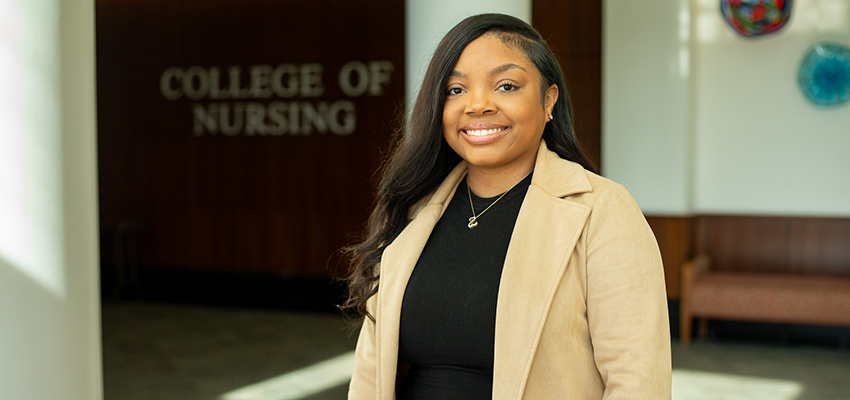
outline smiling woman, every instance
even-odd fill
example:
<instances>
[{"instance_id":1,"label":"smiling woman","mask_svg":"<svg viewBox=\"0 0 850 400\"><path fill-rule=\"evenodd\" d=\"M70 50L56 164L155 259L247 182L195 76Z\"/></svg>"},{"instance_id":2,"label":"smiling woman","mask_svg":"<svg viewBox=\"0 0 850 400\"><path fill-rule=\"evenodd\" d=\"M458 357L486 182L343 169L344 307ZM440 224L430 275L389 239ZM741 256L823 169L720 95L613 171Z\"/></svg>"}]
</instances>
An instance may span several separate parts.
<instances>
[{"instance_id":1,"label":"smiling woman","mask_svg":"<svg viewBox=\"0 0 850 400\"><path fill-rule=\"evenodd\" d=\"M486 197L500 194L532 170L545 125L557 100L558 88L554 83L546 89L543 102L539 102L542 78L536 68L518 48L509 46L494 33L488 33L467 44L448 80L448 92L443 111L443 135L449 146L469 164L468 182L473 193Z\"/></svg>"},{"instance_id":2,"label":"smiling woman","mask_svg":"<svg viewBox=\"0 0 850 400\"><path fill-rule=\"evenodd\" d=\"M655 239L635 202L623 187L596 174L576 142L563 75L551 50L532 27L516 18L495 13L468 17L448 33L435 50L408 124L400 133L387 163L364 241L349 249L352 259L347 308L361 321L349 399L659 399L670 398L671 373L669 328L662 265Z\"/></svg>"}]
</instances>

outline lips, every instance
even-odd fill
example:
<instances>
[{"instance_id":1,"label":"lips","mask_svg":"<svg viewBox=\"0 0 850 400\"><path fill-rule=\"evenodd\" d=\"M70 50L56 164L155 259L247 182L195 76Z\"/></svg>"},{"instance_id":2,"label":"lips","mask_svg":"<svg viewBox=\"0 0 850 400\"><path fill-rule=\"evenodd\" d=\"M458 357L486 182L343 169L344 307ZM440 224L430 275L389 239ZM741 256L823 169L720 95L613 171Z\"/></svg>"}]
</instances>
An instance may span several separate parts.
<instances>
[{"instance_id":1,"label":"lips","mask_svg":"<svg viewBox=\"0 0 850 400\"><path fill-rule=\"evenodd\" d=\"M493 143L509 132L511 128L508 126L498 124L483 122L477 122L464 126L460 131L464 139L471 144L476 145L483 145Z\"/></svg>"}]
</instances>

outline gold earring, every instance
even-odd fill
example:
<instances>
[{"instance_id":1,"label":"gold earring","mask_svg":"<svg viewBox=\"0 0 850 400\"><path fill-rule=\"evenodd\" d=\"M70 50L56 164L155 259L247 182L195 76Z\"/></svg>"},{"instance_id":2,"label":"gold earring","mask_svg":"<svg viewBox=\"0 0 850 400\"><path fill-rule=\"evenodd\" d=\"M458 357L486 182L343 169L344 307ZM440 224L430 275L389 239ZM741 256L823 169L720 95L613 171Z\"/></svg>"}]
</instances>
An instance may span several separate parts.
<instances>
[{"instance_id":1,"label":"gold earring","mask_svg":"<svg viewBox=\"0 0 850 400\"><path fill-rule=\"evenodd\" d=\"M554 118L551 112L548 114L549 121L550 120L552 120Z\"/></svg>"}]
</instances>

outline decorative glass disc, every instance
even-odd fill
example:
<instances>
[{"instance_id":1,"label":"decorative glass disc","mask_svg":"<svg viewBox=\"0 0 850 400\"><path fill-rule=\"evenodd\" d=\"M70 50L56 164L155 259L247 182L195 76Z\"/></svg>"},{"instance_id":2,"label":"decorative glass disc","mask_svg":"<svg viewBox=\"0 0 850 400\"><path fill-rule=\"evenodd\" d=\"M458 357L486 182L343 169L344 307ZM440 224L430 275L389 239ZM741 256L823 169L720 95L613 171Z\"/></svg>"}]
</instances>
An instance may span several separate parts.
<instances>
[{"instance_id":1,"label":"decorative glass disc","mask_svg":"<svg viewBox=\"0 0 850 400\"><path fill-rule=\"evenodd\" d=\"M824 42L814 44L803 60L799 73L799 83L803 92L810 101L817 105L826 106L841 104L850 100L850 48L841 44Z\"/></svg>"}]
</instances>

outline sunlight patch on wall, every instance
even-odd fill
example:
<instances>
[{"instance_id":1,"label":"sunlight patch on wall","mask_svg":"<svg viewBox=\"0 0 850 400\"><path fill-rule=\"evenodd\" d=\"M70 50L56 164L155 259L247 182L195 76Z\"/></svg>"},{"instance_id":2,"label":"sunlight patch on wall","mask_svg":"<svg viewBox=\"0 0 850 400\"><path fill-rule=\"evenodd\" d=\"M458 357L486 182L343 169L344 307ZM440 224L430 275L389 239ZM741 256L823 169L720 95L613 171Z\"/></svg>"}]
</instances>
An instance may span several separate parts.
<instances>
[{"instance_id":1,"label":"sunlight patch on wall","mask_svg":"<svg viewBox=\"0 0 850 400\"><path fill-rule=\"evenodd\" d=\"M680 0L680 9L678 18L679 22L679 40L680 44L679 53L679 74L681 78L687 80L689 76L690 66L690 27L691 20L689 0Z\"/></svg>"},{"instance_id":2,"label":"sunlight patch on wall","mask_svg":"<svg viewBox=\"0 0 850 400\"><path fill-rule=\"evenodd\" d=\"M301 399L346 383L350 380L354 362L354 352L350 352L277 377L221 395L219 400L292 400Z\"/></svg>"},{"instance_id":3,"label":"sunlight patch on wall","mask_svg":"<svg viewBox=\"0 0 850 400\"><path fill-rule=\"evenodd\" d=\"M61 163L62 127L60 118L59 49L59 0L5 1L0 6L0 222L0 255L12 265L57 296L64 297L65 285L62 239L62 172Z\"/></svg>"},{"instance_id":4,"label":"sunlight patch on wall","mask_svg":"<svg viewBox=\"0 0 850 400\"><path fill-rule=\"evenodd\" d=\"M824 33L836 31L843 31L847 33L848 22L850 19L850 4L845 0L798 0L794 2L792 9L792 19L789 23L789 28L791 32L811 32Z\"/></svg>"},{"instance_id":5,"label":"sunlight patch on wall","mask_svg":"<svg viewBox=\"0 0 850 400\"><path fill-rule=\"evenodd\" d=\"M770 379L757 377L686 370L673 370L672 382L673 386L672 400L712 400L716 399L733 400L797 400L805 387L798 382L788 380Z\"/></svg>"}]
</instances>

